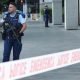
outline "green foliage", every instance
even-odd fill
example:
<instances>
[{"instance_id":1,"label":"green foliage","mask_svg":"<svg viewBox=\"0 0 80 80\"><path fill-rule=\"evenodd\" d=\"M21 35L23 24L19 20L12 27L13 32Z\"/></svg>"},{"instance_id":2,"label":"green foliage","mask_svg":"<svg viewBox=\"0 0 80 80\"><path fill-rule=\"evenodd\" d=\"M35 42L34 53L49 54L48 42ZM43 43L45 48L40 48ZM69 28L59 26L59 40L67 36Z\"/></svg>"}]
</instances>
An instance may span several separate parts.
<instances>
[{"instance_id":1,"label":"green foliage","mask_svg":"<svg viewBox=\"0 0 80 80\"><path fill-rule=\"evenodd\" d=\"M9 0L1 0L2 4L6 4L8 1Z\"/></svg>"},{"instance_id":2,"label":"green foliage","mask_svg":"<svg viewBox=\"0 0 80 80\"><path fill-rule=\"evenodd\" d=\"M53 9L49 8L49 15L52 16L52 10Z\"/></svg>"},{"instance_id":3,"label":"green foliage","mask_svg":"<svg viewBox=\"0 0 80 80\"><path fill-rule=\"evenodd\" d=\"M5 6L7 6L7 4L9 0L0 0L0 14L1 14Z\"/></svg>"},{"instance_id":4,"label":"green foliage","mask_svg":"<svg viewBox=\"0 0 80 80\"><path fill-rule=\"evenodd\" d=\"M44 15L44 9L39 10L41 11L41 15Z\"/></svg>"},{"instance_id":5,"label":"green foliage","mask_svg":"<svg viewBox=\"0 0 80 80\"><path fill-rule=\"evenodd\" d=\"M52 8L47 9L49 10L49 14L51 17L52 13ZM41 9L41 15L44 15L44 9Z\"/></svg>"}]
</instances>

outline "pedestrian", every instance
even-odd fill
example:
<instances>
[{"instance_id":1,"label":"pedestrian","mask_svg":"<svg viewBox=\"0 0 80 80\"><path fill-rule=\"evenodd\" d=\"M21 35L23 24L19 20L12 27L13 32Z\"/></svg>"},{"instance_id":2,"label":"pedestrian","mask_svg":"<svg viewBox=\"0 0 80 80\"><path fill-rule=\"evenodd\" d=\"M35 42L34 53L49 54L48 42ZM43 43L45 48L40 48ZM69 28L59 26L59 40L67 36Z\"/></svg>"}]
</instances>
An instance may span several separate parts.
<instances>
[{"instance_id":1,"label":"pedestrian","mask_svg":"<svg viewBox=\"0 0 80 80\"><path fill-rule=\"evenodd\" d=\"M20 58L20 54L22 49L22 44L21 40L22 42L22 37L24 32L26 29L26 21L22 14L18 13L17 11L17 7L15 3L13 2L12 1L9 5L8 10L5 14L4 17L4 24L3 22L4 31L2 35L4 42L4 47L3 58L3 62L6 62L10 60L10 56L12 48L13 48L13 60L18 60Z\"/></svg>"},{"instance_id":2,"label":"pedestrian","mask_svg":"<svg viewBox=\"0 0 80 80\"><path fill-rule=\"evenodd\" d=\"M48 23L49 21L49 12L47 4L45 7L44 14L45 26L45 27L49 27Z\"/></svg>"}]
</instances>

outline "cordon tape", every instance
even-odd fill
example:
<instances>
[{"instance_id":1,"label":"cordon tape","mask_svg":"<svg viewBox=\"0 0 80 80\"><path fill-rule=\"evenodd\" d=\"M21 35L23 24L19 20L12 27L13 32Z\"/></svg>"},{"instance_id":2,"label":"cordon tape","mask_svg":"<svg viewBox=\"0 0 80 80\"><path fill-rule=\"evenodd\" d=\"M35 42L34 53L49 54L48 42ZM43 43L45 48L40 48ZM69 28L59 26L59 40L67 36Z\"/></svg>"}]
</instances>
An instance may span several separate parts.
<instances>
[{"instance_id":1,"label":"cordon tape","mask_svg":"<svg viewBox=\"0 0 80 80\"><path fill-rule=\"evenodd\" d=\"M12 61L4 63L1 63L0 66L0 80L13 80L20 79L26 77L27 77L38 74L49 71L57 69L68 66L75 64L80 62L80 49L76 49L74 50L64 51L62 52L54 53L46 55L35 57L24 59L16 61Z\"/></svg>"}]
</instances>

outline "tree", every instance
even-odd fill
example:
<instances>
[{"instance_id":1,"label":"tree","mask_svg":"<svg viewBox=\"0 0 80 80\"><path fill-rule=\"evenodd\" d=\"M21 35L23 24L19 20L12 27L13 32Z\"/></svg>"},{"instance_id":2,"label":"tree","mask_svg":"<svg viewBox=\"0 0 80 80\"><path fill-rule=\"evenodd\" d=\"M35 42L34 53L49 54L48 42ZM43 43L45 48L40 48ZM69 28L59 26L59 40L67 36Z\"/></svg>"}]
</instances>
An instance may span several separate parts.
<instances>
[{"instance_id":1,"label":"tree","mask_svg":"<svg viewBox=\"0 0 80 80\"><path fill-rule=\"evenodd\" d=\"M7 4L8 0L1 0L2 5L3 4Z\"/></svg>"},{"instance_id":2,"label":"tree","mask_svg":"<svg viewBox=\"0 0 80 80\"><path fill-rule=\"evenodd\" d=\"M6 8L9 0L0 0L0 14L3 10L4 12L5 6Z\"/></svg>"}]
</instances>

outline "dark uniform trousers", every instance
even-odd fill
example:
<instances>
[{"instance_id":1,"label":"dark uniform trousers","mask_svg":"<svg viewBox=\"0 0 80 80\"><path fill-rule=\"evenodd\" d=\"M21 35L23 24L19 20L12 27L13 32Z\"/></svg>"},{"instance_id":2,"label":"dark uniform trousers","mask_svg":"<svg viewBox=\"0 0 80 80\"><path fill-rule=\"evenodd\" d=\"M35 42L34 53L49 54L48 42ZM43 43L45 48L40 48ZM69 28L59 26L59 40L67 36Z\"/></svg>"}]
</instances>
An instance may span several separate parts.
<instances>
[{"instance_id":1,"label":"dark uniform trousers","mask_svg":"<svg viewBox=\"0 0 80 80\"><path fill-rule=\"evenodd\" d=\"M45 11L45 16L44 14L45 18L45 27L49 27L48 24L49 16L49 12L47 8Z\"/></svg>"},{"instance_id":2,"label":"dark uniform trousers","mask_svg":"<svg viewBox=\"0 0 80 80\"><path fill-rule=\"evenodd\" d=\"M6 62L10 60L11 49L13 48L13 60L18 60L20 55L20 53L22 49L21 37L20 39L19 37L19 43L17 39L10 39L7 37L4 41L4 49L3 58L3 62ZM21 44L19 44L20 41Z\"/></svg>"},{"instance_id":3,"label":"dark uniform trousers","mask_svg":"<svg viewBox=\"0 0 80 80\"><path fill-rule=\"evenodd\" d=\"M49 27L48 24L48 16L45 16L45 27Z\"/></svg>"},{"instance_id":4,"label":"dark uniform trousers","mask_svg":"<svg viewBox=\"0 0 80 80\"><path fill-rule=\"evenodd\" d=\"M18 60L20 55L20 53L22 49L21 37L18 38L18 41L14 36L14 34L12 30L8 29L6 29L6 37L4 41L4 47L3 58L3 62L6 62L10 60L10 56L12 48L13 48L13 60ZM7 21L7 23L13 25L11 26L16 28L16 31L19 27L23 26L18 22L19 18L19 14L18 13L13 17L10 16L10 13L8 13L7 15L6 13L6 18L4 19L6 24Z\"/></svg>"}]
</instances>

